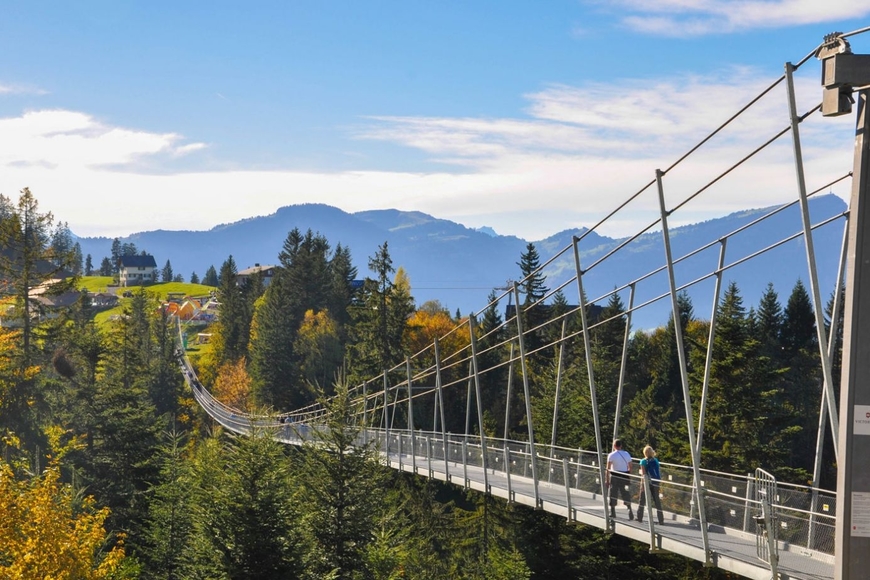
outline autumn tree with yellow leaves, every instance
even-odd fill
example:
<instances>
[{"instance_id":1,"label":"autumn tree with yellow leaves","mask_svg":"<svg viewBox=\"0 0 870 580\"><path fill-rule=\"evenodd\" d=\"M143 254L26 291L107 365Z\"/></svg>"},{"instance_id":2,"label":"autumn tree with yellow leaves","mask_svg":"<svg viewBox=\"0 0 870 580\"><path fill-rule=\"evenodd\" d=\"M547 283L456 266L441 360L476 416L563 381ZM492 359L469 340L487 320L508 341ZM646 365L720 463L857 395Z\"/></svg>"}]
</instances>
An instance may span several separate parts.
<instances>
[{"instance_id":1,"label":"autumn tree with yellow leaves","mask_svg":"<svg viewBox=\"0 0 870 580\"><path fill-rule=\"evenodd\" d=\"M12 580L27 580L37 578L50 578L54 580L91 580L114 579L125 576L123 572L125 554L120 540L111 549L105 550L108 537L103 525L110 512L106 508L96 509L92 498L78 499L72 488L60 482L60 470L54 463L42 475L28 479L18 479L8 463L0 461L0 532L0 578Z\"/></svg>"},{"instance_id":2,"label":"autumn tree with yellow leaves","mask_svg":"<svg viewBox=\"0 0 870 580\"><path fill-rule=\"evenodd\" d=\"M246 369L245 360L241 358L233 362L225 363L220 367L213 391L215 398L232 408L242 411L253 411L251 396L251 379Z\"/></svg>"}]
</instances>

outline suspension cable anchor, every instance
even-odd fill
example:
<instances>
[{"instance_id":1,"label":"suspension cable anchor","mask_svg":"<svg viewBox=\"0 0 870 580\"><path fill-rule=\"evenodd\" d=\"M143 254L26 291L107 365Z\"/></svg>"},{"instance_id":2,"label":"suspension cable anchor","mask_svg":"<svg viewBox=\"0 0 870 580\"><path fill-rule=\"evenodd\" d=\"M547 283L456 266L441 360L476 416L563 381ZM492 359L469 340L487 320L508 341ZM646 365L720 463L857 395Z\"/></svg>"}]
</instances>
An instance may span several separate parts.
<instances>
[{"instance_id":1,"label":"suspension cable anchor","mask_svg":"<svg viewBox=\"0 0 870 580\"><path fill-rule=\"evenodd\" d=\"M822 115L826 117L837 116L851 113L854 101L852 94L854 88L870 84L870 55L861 55L853 54L849 43L840 32L834 32L824 36L824 42L814 55L822 62L822 74L821 83L823 87Z\"/></svg>"}]
</instances>

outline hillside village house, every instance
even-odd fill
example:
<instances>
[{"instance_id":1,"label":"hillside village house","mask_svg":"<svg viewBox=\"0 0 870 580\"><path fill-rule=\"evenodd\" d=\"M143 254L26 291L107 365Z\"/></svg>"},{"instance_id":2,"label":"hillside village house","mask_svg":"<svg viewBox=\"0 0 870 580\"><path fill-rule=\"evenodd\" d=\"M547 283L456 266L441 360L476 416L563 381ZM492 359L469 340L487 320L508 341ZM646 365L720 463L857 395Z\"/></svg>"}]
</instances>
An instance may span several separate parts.
<instances>
[{"instance_id":1,"label":"hillside village house","mask_svg":"<svg viewBox=\"0 0 870 580\"><path fill-rule=\"evenodd\" d=\"M148 284L153 283L157 281L157 265L154 257L150 255L132 255L130 256L121 256L119 268L119 285L124 287Z\"/></svg>"},{"instance_id":2,"label":"hillside village house","mask_svg":"<svg viewBox=\"0 0 870 580\"><path fill-rule=\"evenodd\" d=\"M267 287L271 281L277 266L273 265L268 265L262 266L257 262L254 267L247 268L238 272L237 275L237 285L242 286L252 277L259 272L262 277L263 286Z\"/></svg>"}]
</instances>

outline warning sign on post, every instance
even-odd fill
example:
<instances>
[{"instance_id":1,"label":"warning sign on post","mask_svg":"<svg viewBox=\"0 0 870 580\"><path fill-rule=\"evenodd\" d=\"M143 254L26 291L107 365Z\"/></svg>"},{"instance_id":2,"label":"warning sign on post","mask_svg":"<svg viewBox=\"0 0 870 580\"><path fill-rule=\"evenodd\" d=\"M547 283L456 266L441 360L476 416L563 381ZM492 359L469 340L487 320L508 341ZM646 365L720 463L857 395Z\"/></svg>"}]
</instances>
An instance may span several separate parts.
<instances>
[{"instance_id":1,"label":"warning sign on post","mask_svg":"<svg viewBox=\"0 0 870 580\"><path fill-rule=\"evenodd\" d=\"M851 537L870 537L870 493L862 492L852 492L851 519Z\"/></svg>"},{"instance_id":2,"label":"warning sign on post","mask_svg":"<svg viewBox=\"0 0 870 580\"><path fill-rule=\"evenodd\" d=\"M870 435L870 405L854 405L854 411L853 434L856 435Z\"/></svg>"}]
</instances>

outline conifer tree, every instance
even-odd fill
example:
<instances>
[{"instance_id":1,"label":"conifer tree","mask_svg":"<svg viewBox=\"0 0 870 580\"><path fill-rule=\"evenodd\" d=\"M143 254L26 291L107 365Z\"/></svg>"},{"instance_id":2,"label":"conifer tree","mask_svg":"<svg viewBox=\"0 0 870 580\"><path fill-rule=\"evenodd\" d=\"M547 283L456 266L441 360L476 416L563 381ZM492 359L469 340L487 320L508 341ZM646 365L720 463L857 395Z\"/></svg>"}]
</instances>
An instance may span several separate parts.
<instances>
[{"instance_id":1,"label":"conifer tree","mask_svg":"<svg viewBox=\"0 0 870 580\"><path fill-rule=\"evenodd\" d=\"M759 340L748 332L749 322L737 285L732 281L725 291L717 315L717 322L703 442L704 464L707 468L747 471L763 466L771 469L773 465L771 458L775 456L782 436L782 423L774 404L776 399L776 386L766 367L758 363ZM695 372L698 377L696 385L702 382L703 365L698 365ZM700 405L699 395L695 400Z\"/></svg>"},{"instance_id":2,"label":"conifer tree","mask_svg":"<svg viewBox=\"0 0 870 580\"><path fill-rule=\"evenodd\" d=\"M366 278L360 296L360 306L354 310L352 343L349 354L352 382L365 380L377 375L399 363L403 357L402 339L408 318L413 311L413 299L410 294L410 286L404 273L394 280L389 276L395 272L389 252L386 241L369 260L369 269L376 274L376 279Z\"/></svg>"},{"instance_id":3,"label":"conifer tree","mask_svg":"<svg viewBox=\"0 0 870 580\"><path fill-rule=\"evenodd\" d=\"M232 362L244 357L247 353L250 328L250 311L238 283L237 271L235 262L231 254L222 264L219 277L220 283L217 293L217 297L220 304L219 319L214 332L220 335L221 340L214 344L219 350L214 354L217 360L223 362Z\"/></svg>"},{"instance_id":4,"label":"conifer tree","mask_svg":"<svg viewBox=\"0 0 870 580\"><path fill-rule=\"evenodd\" d=\"M194 535L191 555L185 567L185 577L200 578L228 578L244 580L267 578L300 578L303 573L301 566L302 553L298 509L293 497L296 486L291 478L292 471L282 445L273 439L271 431L255 431L247 436L230 436L224 441L214 437L201 445L195 462L194 511Z\"/></svg>"},{"instance_id":5,"label":"conifer tree","mask_svg":"<svg viewBox=\"0 0 870 580\"><path fill-rule=\"evenodd\" d=\"M116 276L119 274L120 261L120 257L122 256L121 244L120 240L116 236L113 240L111 247L111 259L112 271L111 275Z\"/></svg>"},{"instance_id":6,"label":"conifer tree","mask_svg":"<svg viewBox=\"0 0 870 580\"><path fill-rule=\"evenodd\" d=\"M159 459L160 465L160 479L149 490L149 506L144 537L144 551L149 578L172 580L180 578L193 536L193 520L192 516L194 480L189 460L186 456L186 436L173 430L164 433Z\"/></svg>"},{"instance_id":7,"label":"conifer tree","mask_svg":"<svg viewBox=\"0 0 870 580\"><path fill-rule=\"evenodd\" d=\"M111 327L102 361L97 367L99 373L93 403L94 412L93 445L78 461L86 483L100 502L111 508L110 524L112 528L126 533L132 550L137 553L142 548L144 524L148 507L144 499L149 484L157 479L158 467L156 461L159 431L167 425L159 420L152 396L153 383L152 368L159 356L154 347L154 337L150 319L155 310L145 291L135 293L123 316Z\"/></svg>"},{"instance_id":8,"label":"conifer tree","mask_svg":"<svg viewBox=\"0 0 870 580\"><path fill-rule=\"evenodd\" d=\"M521 281L519 284L520 292L523 297L523 306L528 306L540 300L545 296L547 292L545 275L539 270L540 266L540 258L534 243L527 243L526 250L521 254L520 261L516 264L520 267Z\"/></svg>"},{"instance_id":9,"label":"conifer tree","mask_svg":"<svg viewBox=\"0 0 870 580\"><path fill-rule=\"evenodd\" d=\"M672 314L666 327L657 329L648 336L635 337L634 351L642 360L631 360L629 367L634 367L636 374L645 373L649 379L641 379L633 384L649 385L630 401L623 416L627 418L627 441L630 446L652 444L662 457L667 457L670 461L687 463L691 462L689 449L684 443L687 431L681 373L677 349L675 320ZM678 312L677 319L681 325L687 365L693 358L687 335L688 325L694 320L692 301L686 293L679 293L677 302Z\"/></svg>"},{"instance_id":10,"label":"conifer tree","mask_svg":"<svg viewBox=\"0 0 870 580\"><path fill-rule=\"evenodd\" d=\"M44 378L35 373L37 365L47 363L41 352L45 324L40 322L31 294L33 290L43 287L48 294L60 293L75 286L75 276L62 281L55 281L71 271L72 251L53 251L50 245L53 221L52 213L41 213L35 196L26 188L21 191L17 204L6 196L0 195L0 276L2 293L14 308L7 311L6 318L16 321L18 327L9 335L14 342L12 357L17 378L0 402L0 424L16 432L24 441L25 448L37 444L42 437L38 416L46 412L46 389L40 387Z\"/></svg>"},{"instance_id":11,"label":"conifer tree","mask_svg":"<svg viewBox=\"0 0 870 580\"><path fill-rule=\"evenodd\" d=\"M93 276L93 263L91 254L87 254L85 261L84 270L84 276Z\"/></svg>"},{"instance_id":12,"label":"conifer tree","mask_svg":"<svg viewBox=\"0 0 870 580\"><path fill-rule=\"evenodd\" d=\"M781 334L782 352L782 365L788 368L783 374L785 397L793 409L793 427L801 432L794 437L792 452L797 461L794 467L812 470L812 457L803 451L814 447L817 425L817 418L821 394L821 378L819 353L814 314L811 301L804 285L799 279L795 285L785 307Z\"/></svg>"},{"instance_id":13,"label":"conifer tree","mask_svg":"<svg viewBox=\"0 0 870 580\"><path fill-rule=\"evenodd\" d=\"M620 374L622 366L622 353L625 340L625 330L627 322L625 316L625 307L618 293L614 292L600 314L601 323L590 330L591 349L593 354L593 366L597 399L601 421L601 427L605 433L612 433L616 409ZM624 385L623 402L630 400L634 393L630 385ZM587 378L584 382L589 383Z\"/></svg>"},{"instance_id":14,"label":"conifer tree","mask_svg":"<svg viewBox=\"0 0 870 580\"><path fill-rule=\"evenodd\" d=\"M539 328L548 318L548 311L540 302L547 293L546 278L540 268L540 259L534 243L528 243L517 264L520 268L521 281L519 283L519 291L522 297L522 304L517 304L517 313L522 312L525 333L526 352L531 352L536 350L543 344L544 330ZM541 362L541 356L537 356L532 358L534 362Z\"/></svg>"},{"instance_id":15,"label":"conifer tree","mask_svg":"<svg viewBox=\"0 0 870 580\"><path fill-rule=\"evenodd\" d=\"M307 444L300 458L302 462L300 471L306 474L306 484L301 491L307 513L305 517L313 548L306 560L308 572L312 577L321 578L331 574L337 580L348 580L367 577L364 556L373 539L372 530L376 525L380 507L384 472L378 461L378 454L372 445L359 445L358 428L354 427L353 408L346 384L342 379L335 384L335 397L321 400L328 410L326 429L313 431L315 440Z\"/></svg>"},{"instance_id":16,"label":"conifer tree","mask_svg":"<svg viewBox=\"0 0 870 580\"><path fill-rule=\"evenodd\" d=\"M756 312L757 328L757 335L762 352L772 359L778 361L781 349L781 338L783 319L783 312L776 292L772 283L769 283L763 294Z\"/></svg>"},{"instance_id":17,"label":"conifer tree","mask_svg":"<svg viewBox=\"0 0 870 580\"><path fill-rule=\"evenodd\" d=\"M79 276L83 274L84 270L82 252L80 243L76 242L73 246L73 252L72 250L73 257L72 261L71 272L75 275Z\"/></svg>"},{"instance_id":18,"label":"conifer tree","mask_svg":"<svg viewBox=\"0 0 870 580\"><path fill-rule=\"evenodd\" d=\"M497 364L507 356L510 350L510 346L496 347L503 342L505 335L504 322L499 309L498 294L492 289L487 298L488 306L484 309L478 322L480 337L478 344L481 368L492 368L493 370L480 376L482 395L486 412L491 416L498 417L499 433L504 434L504 417L507 400L507 368ZM513 426L513 420L519 420L519 415L507 418L510 424L508 430ZM514 396L517 391L513 390Z\"/></svg>"},{"instance_id":19,"label":"conifer tree","mask_svg":"<svg viewBox=\"0 0 870 580\"><path fill-rule=\"evenodd\" d=\"M299 370L293 347L296 338L299 321L294 318L294 310L290 301L290 292L285 272L282 268L276 272L264 295L262 302L255 312L249 347L253 397L257 405L281 410L297 408L308 401L307 390L299 379Z\"/></svg>"},{"instance_id":20,"label":"conifer tree","mask_svg":"<svg viewBox=\"0 0 870 580\"><path fill-rule=\"evenodd\" d=\"M349 309L355 296L353 285L357 275L357 268L353 267L350 249L338 243L329 264L330 284L329 300L327 307L334 320L338 323L343 342L346 341L346 327L349 323L351 318Z\"/></svg>"},{"instance_id":21,"label":"conifer tree","mask_svg":"<svg viewBox=\"0 0 870 580\"><path fill-rule=\"evenodd\" d=\"M213 265L210 265L208 269L207 269L203 278L202 283L204 285L216 287L219 285L218 275Z\"/></svg>"},{"instance_id":22,"label":"conifer tree","mask_svg":"<svg viewBox=\"0 0 870 580\"><path fill-rule=\"evenodd\" d=\"M279 257L281 264L285 270L290 292L290 303L295 310L293 314L294 319L301 321L305 311L311 309L317 312L328 307L330 290L333 281L329 269L329 243L323 235L313 233L310 229L303 235L297 228L288 234Z\"/></svg>"},{"instance_id":23,"label":"conifer tree","mask_svg":"<svg viewBox=\"0 0 870 580\"><path fill-rule=\"evenodd\" d=\"M70 266L70 257L74 251L74 244L71 232L67 222L58 222L51 234L50 247L49 252L52 257L51 261L58 267Z\"/></svg>"},{"instance_id":24,"label":"conifer tree","mask_svg":"<svg viewBox=\"0 0 870 580\"><path fill-rule=\"evenodd\" d=\"M167 260L161 272L161 278L163 282L173 282L173 271L171 265L170 260Z\"/></svg>"},{"instance_id":25,"label":"conifer tree","mask_svg":"<svg viewBox=\"0 0 870 580\"><path fill-rule=\"evenodd\" d=\"M21 325L21 347L22 365L26 367L32 363L36 354L33 348L35 324L30 296L32 290L57 278L65 271L71 271L73 257L70 244L53 248L49 245L52 233L53 215L49 213L40 213L38 200L26 187L21 192L17 206L8 198L0 194L0 249L0 279L4 280L4 294L14 299L18 319ZM72 286L73 278L64 283L53 283L51 289L57 293Z\"/></svg>"},{"instance_id":26,"label":"conifer tree","mask_svg":"<svg viewBox=\"0 0 870 580\"><path fill-rule=\"evenodd\" d=\"M195 271L194 270L191 274L190 279L190 283L193 284L199 284L199 278Z\"/></svg>"},{"instance_id":27,"label":"conifer tree","mask_svg":"<svg viewBox=\"0 0 870 580\"><path fill-rule=\"evenodd\" d=\"M99 272L100 276L111 276L113 271L112 263L109 257L104 257L101 263Z\"/></svg>"}]
</instances>

